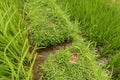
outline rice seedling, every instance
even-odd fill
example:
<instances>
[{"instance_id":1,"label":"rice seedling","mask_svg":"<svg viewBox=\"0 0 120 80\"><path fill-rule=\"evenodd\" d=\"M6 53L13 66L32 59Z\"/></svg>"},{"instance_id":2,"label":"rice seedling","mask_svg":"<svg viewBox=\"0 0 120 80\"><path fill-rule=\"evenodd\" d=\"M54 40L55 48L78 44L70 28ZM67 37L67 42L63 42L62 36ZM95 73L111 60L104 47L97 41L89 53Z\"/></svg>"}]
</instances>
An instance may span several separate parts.
<instances>
[{"instance_id":1,"label":"rice seedling","mask_svg":"<svg viewBox=\"0 0 120 80\"><path fill-rule=\"evenodd\" d=\"M32 80L32 65L33 67L34 59L32 62L33 56L31 59L32 54L29 54L29 46L30 48L29 42L27 37L28 33L27 30L28 30L24 20L24 16L23 14L24 10L23 8L22 1L14 0L0 0L0 80Z\"/></svg>"},{"instance_id":2,"label":"rice seedling","mask_svg":"<svg viewBox=\"0 0 120 80\"><path fill-rule=\"evenodd\" d=\"M120 35L119 37L120 31L120 22L119 24L120 18L117 16L120 16L120 7L118 5L114 4L112 4L110 0L79 0L68 0L70 1L64 0L58 0L58 3L63 5L64 6L67 5L69 15L70 13L71 15L71 20L75 20L79 22L80 26L79 25L80 31L84 32L81 34L87 38L87 39L96 43L100 50L101 54L101 55L116 54L116 51L118 51L120 47ZM61 7L63 8L65 7Z\"/></svg>"}]
</instances>

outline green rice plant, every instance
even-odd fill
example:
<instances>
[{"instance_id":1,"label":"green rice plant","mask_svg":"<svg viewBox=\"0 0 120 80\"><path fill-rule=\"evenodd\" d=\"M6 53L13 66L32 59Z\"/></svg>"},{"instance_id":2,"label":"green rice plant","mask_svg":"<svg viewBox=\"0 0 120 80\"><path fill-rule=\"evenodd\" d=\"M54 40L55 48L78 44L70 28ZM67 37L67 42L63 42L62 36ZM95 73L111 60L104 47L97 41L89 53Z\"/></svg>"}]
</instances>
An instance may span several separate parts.
<instances>
[{"instance_id":1,"label":"green rice plant","mask_svg":"<svg viewBox=\"0 0 120 80\"><path fill-rule=\"evenodd\" d=\"M68 16L64 13L65 12L61 10L58 5L57 5L55 0L28 0L27 3L27 8L28 8L27 10L29 14L28 15L29 23L30 21L29 28L30 28L29 31L29 38L32 45L35 45L36 44L41 47L47 47L45 46L55 45L59 43L66 41L64 40L69 40L71 39L71 35L74 31L73 32L73 27L68 19Z\"/></svg>"},{"instance_id":2,"label":"green rice plant","mask_svg":"<svg viewBox=\"0 0 120 80\"><path fill-rule=\"evenodd\" d=\"M76 36L76 37L71 46L66 48L67 49L62 49L54 55L51 55L48 59L42 66L43 71L43 75L40 80L42 80L44 78L47 80L110 80L110 78L105 71L101 67L96 64L95 58L94 51L91 51L89 47L90 44L88 43L89 44L84 43L83 37L82 39L80 36ZM70 58L72 54L74 54L75 53L79 55L79 58L77 62L76 60L76 63L71 64L70 62Z\"/></svg>"},{"instance_id":3,"label":"green rice plant","mask_svg":"<svg viewBox=\"0 0 120 80\"><path fill-rule=\"evenodd\" d=\"M120 35L119 37L120 31L120 22L119 24L120 18L119 19L120 13L120 7L117 5L112 3L111 0L68 0L57 0L63 7L61 8L64 8L67 4L68 12L71 16L70 15L71 20L75 20L79 22L80 26L79 27L82 32L83 32L83 37L84 35L87 39L96 43L100 50L101 55L114 54L120 49Z\"/></svg>"},{"instance_id":4,"label":"green rice plant","mask_svg":"<svg viewBox=\"0 0 120 80\"><path fill-rule=\"evenodd\" d=\"M30 47L28 39L28 30L26 24L24 20L24 8L22 4L23 2L21 0L17 1L19 0L0 0L0 80L32 80L32 70L33 64L35 60L35 58L29 56L32 56L32 54L30 54L29 49ZM32 60L33 58L33 62Z\"/></svg>"}]
</instances>

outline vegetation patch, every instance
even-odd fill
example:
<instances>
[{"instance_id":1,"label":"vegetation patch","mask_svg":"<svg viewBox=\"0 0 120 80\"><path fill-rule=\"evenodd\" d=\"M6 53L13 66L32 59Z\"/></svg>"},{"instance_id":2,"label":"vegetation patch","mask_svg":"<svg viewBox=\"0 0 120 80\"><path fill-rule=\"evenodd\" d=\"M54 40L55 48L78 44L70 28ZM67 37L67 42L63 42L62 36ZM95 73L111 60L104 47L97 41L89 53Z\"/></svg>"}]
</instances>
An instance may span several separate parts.
<instances>
[{"instance_id":1,"label":"vegetation patch","mask_svg":"<svg viewBox=\"0 0 120 80\"><path fill-rule=\"evenodd\" d=\"M55 4L55 1L47 0L40 0L32 1L34 0L29 0L28 3L28 7L27 7L29 11L28 18L29 16L30 22L30 32L29 30L30 40L31 44L34 45L36 44L41 47L41 46L44 47L51 45L55 45L59 43L64 42L64 40L69 40L71 37L71 33L73 33L73 27L70 22L67 18L67 15L62 11L61 10L58 5Z\"/></svg>"},{"instance_id":2,"label":"vegetation patch","mask_svg":"<svg viewBox=\"0 0 120 80\"><path fill-rule=\"evenodd\" d=\"M120 22L119 24L120 18L117 16L120 16L120 6L117 5L112 3L111 0L84 0L75 0L73 4L73 0L68 0L70 1L64 0L58 0L59 5L60 3L64 6L62 7L63 9L65 5L69 5L67 6L68 10L68 13L71 14L71 20L77 20L75 21L79 22L79 30L83 32L82 35L86 37L89 40L98 44L96 45L99 46L99 47L101 54L105 56L109 54L116 54L116 50L117 52L120 48L120 35L119 37L120 31Z\"/></svg>"},{"instance_id":3,"label":"vegetation patch","mask_svg":"<svg viewBox=\"0 0 120 80\"><path fill-rule=\"evenodd\" d=\"M120 80L120 35L119 37L120 31L120 10L119 1L115 0L0 0L0 80L109 80L113 79L114 80ZM95 51L94 47L97 47L97 51ZM100 57L96 57L98 54Z\"/></svg>"},{"instance_id":4,"label":"vegetation patch","mask_svg":"<svg viewBox=\"0 0 120 80\"><path fill-rule=\"evenodd\" d=\"M20 0L0 0L0 80L32 80L32 65L34 61L34 59L32 63L32 60L34 56L32 57L31 58L32 54L29 54L29 46L30 48L29 42L27 36L28 36L27 32L27 28L23 18L24 15L23 14L24 10L22 8L24 7L20 4L22 4L22 1Z\"/></svg>"},{"instance_id":5,"label":"vegetation patch","mask_svg":"<svg viewBox=\"0 0 120 80\"><path fill-rule=\"evenodd\" d=\"M87 40L91 41L95 44L98 49L98 51L102 57L106 56L110 58L113 57L112 61L113 62L109 61L110 65L112 65L113 70L114 74L119 75L119 69L114 66L115 65L119 66L119 62L120 58L115 56L117 55L115 54L119 54L120 50L120 35L119 37L120 31L120 11L119 0L74 0L74 3L73 0L56 0L58 1L58 5L59 3L63 9L66 9L67 7L68 12L71 16L70 15L71 21L75 21L79 22L79 26L80 34L82 30L82 34L86 39L87 37ZM120 79L119 76L118 79ZM116 72L117 70L117 74ZM68 6L65 6L66 5ZM116 59L118 60L115 60ZM113 63L114 61L114 64Z\"/></svg>"},{"instance_id":6,"label":"vegetation patch","mask_svg":"<svg viewBox=\"0 0 120 80\"><path fill-rule=\"evenodd\" d=\"M110 78L105 71L96 64L93 52L90 51L88 45L85 45L83 41L84 40L78 39L80 40L77 40L72 44L73 45L65 49L62 49L54 55L51 55L48 59L43 65L42 67L43 71L43 76L45 79L46 80L69 80L67 79L72 80L87 80L85 79L90 80L110 80ZM43 79L41 76L41 80Z\"/></svg>"}]
</instances>

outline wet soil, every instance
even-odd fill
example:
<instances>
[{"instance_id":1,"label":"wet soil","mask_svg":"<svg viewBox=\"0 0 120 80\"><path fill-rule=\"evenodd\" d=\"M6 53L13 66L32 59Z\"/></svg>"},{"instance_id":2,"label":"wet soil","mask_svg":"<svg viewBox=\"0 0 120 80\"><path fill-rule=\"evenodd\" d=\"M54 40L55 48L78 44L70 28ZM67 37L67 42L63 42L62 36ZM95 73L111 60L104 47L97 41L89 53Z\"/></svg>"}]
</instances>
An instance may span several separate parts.
<instances>
[{"instance_id":1,"label":"wet soil","mask_svg":"<svg viewBox=\"0 0 120 80\"><path fill-rule=\"evenodd\" d=\"M66 41L64 42L59 44L55 46L50 46L43 49L36 50L35 54L36 52L37 54L37 55L33 68L33 73L34 79L32 80L39 80L40 77L42 73L42 68L41 70L40 65L42 65L48 58L50 54L54 54L58 52L60 49L64 49L69 46L71 45L71 41ZM43 78L43 80L44 80L44 79Z\"/></svg>"}]
</instances>

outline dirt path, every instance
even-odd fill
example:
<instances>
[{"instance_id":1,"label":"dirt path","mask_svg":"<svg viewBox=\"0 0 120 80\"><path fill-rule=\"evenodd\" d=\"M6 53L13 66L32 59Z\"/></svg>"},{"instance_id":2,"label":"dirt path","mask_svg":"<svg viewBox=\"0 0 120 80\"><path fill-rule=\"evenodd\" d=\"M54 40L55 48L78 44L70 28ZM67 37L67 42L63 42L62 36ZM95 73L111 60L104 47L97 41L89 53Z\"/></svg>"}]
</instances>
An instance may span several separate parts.
<instances>
[{"instance_id":1,"label":"dirt path","mask_svg":"<svg viewBox=\"0 0 120 80\"><path fill-rule=\"evenodd\" d=\"M51 46L44 49L40 49L36 51L37 55L37 57L34 64L33 71L34 76L34 80L39 80L40 76L42 72L41 67L40 69L40 65L41 65L46 61L50 54L54 54L60 50L60 49L64 49L72 44L71 43L71 42L66 41L62 43L61 43L56 46Z\"/></svg>"}]
</instances>

